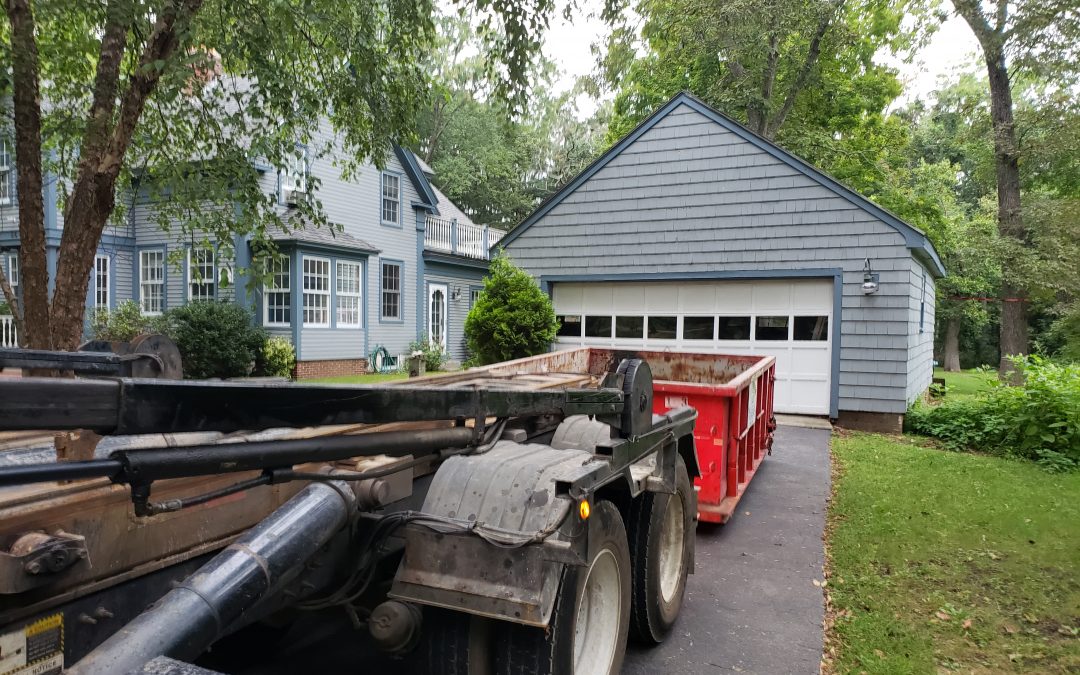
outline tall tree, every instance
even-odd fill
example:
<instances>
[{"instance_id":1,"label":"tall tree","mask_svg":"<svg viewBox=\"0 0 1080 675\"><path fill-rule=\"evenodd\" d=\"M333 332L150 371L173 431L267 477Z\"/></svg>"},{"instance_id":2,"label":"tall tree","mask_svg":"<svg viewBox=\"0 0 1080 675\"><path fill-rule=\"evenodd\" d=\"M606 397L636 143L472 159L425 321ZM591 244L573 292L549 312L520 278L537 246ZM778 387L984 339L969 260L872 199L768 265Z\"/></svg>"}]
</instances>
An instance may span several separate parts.
<instances>
[{"instance_id":1,"label":"tall tree","mask_svg":"<svg viewBox=\"0 0 1080 675\"><path fill-rule=\"evenodd\" d=\"M979 43L987 70L993 131L998 215L998 235L1017 252L1030 244L1030 232L1025 226L1021 198L1021 152L1014 116L1013 85L1013 67L1028 68L1037 72L1054 72L1068 85L1066 74L1075 76L1075 61L1080 33L1080 12L1074 0L996 0L992 3L984 3L979 0L952 0L955 10L970 27ZM1005 378L1012 370L1009 356L1027 353L1029 347L1027 291L1018 270L1021 266L1014 255L1007 255L1002 262L1000 352L999 374Z\"/></svg>"},{"instance_id":2,"label":"tall tree","mask_svg":"<svg viewBox=\"0 0 1080 675\"><path fill-rule=\"evenodd\" d=\"M837 132L845 133L856 127L864 114L878 115L901 90L893 71L874 62L874 56L881 48L902 42L909 34L900 30L901 3L858 0L739 0L716 2L709 0L640 0L634 7L642 22L640 31L644 46L633 41L634 28L616 24L603 61L605 81L616 90L615 116L609 137L620 137L671 95L685 88L757 132L814 161L816 148ZM611 15L617 23L634 14Z\"/></svg>"},{"instance_id":3,"label":"tall tree","mask_svg":"<svg viewBox=\"0 0 1080 675\"><path fill-rule=\"evenodd\" d=\"M317 200L301 209L299 222L285 221L258 185L252 160L284 167L296 153L296 143L310 144L316 153L345 149L339 159L346 174L370 157L380 164L392 139L410 139L417 110L425 102L428 77L422 62L433 41L432 0L362 0L5 0L5 21L0 22L0 70L11 73L2 83L10 96L15 144L23 292L21 307L2 277L0 287L22 323L24 340L33 348L74 348L81 336L86 294L95 252L110 218L121 219L124 205L117 197L151 185L164 186L162 216L182 214L180 234L229 241L232 233L249 233L262 240L271 226L292 227L326 223ZM550 0L538 2L474 0L486 28L480 43L489 64L504 73L493 91L520 107L528 67L553 6ZM46 261L43 184L45 174L58 176L64 223L51 299ZM328 117L336 137L332 142L319 141L319 126Z\"/></svg>"}]
</instances>

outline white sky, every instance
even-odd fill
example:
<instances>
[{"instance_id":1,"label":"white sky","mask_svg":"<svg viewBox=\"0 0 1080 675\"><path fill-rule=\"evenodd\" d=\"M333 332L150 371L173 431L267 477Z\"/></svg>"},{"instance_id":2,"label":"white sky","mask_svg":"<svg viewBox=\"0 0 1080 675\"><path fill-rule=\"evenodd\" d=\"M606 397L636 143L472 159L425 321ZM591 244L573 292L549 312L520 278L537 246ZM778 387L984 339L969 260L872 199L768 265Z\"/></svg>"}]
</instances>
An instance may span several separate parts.
<instances>
[{"instance_id":1,"label":"white sky","mask_svg":"<svg viewBox=\"0 0 1080 675\"><path fill-rule=\"evenodd\" d=\"M967 25L960 19L954 17L945 22L928 43L916 56L912 63L905 64L888 54L881 55L881 61L897 68L905 85L905 94L897 104L904 104L916 98L926 99L937 87L938 78L949 75L972 64L976 54L977 42ZM563 91L571 88L578 77L592 73L595 67L595 59L591 53L590 46L606 35L606 27L598 15L603 0L580 0L573 23L565 22L560 15L552 21L543 48L545 55L552 59L563 72L558 85ZM579 117L586 118L595 111L598 103L585 95L577 99Z\"/></svg>"}]
</instances>

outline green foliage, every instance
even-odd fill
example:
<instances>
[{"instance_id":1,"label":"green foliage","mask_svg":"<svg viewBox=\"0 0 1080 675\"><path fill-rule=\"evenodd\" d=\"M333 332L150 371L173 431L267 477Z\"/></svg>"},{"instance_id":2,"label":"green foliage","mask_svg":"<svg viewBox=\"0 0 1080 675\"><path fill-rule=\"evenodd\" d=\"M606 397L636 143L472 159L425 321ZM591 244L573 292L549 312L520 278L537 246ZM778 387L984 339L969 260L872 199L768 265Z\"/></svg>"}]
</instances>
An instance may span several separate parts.
<instances>
[{"instance_id":1,"label":"green foliage","mask_svg":"<svg viewBox=\"0 0 1080 675\"><path fill-rule=\"evenodd\" d=\"M1035 461L1049 470L1080 469L1080 365L1061 365L1034 356L1014 361L1024 374L1023 386L998 385L978 397L948 401L937 406L916 405L909 410L905 423L909 430L937 438L947 449L960 451L977 450L994 454L1020 457Z\"/></svg>"},{"instance_id":2,"label":"green foliage","mask_svg":"<svg viewBox=\"0 0 1080 675\"><path fill-rule=\"evenodd\" d=\"M1057 358L1074 363L1080 363L1080 299L1071 306L1065 309L1052 323L1050 327L1042 337L1040 345L1044 352Z\"/></svg>"},{"instance_id":3,"label":"green foliage","mask_svg":"<svg viewBox=\"0 0 1080 675\"><path fill-rule=\"evenodd\" d=\"M1068 673L1080 665L1080 643L1075 636L1080 595L1080 557L1076 553L1080 532L1080 472L1052 476L1030 463L982 455L943 452L905 438L847 433L833 436L834 494L828 509L828 588L834 619L828 629L830 672L875 675L949 673Z\"/></svg>"},{"instance_id":4,"label":"green foliage","mask_svg":"<svg viewBox=\"0 0 1080 675\"><path fill-rule=\"evenodd\" d=\"M271 336L264 343L256 361L256 372L261 375L279 377L292 377L296 363L296 356L294 347L288 339L278 336Z\"/></svg>"},{"instance_id":5,"label":"green foliage","mask_svg":"<svg viewBox=\"0 0 1080 675\"><path fill-rule=\"evenodd\" d=\"M243 307L232 303L209 302L194 302L169 310L167 314L169 333L177 344L182 356L185 377L193 379L241 377L250 374L260 356L267 341L266 331L253 324L251 313Z\"/></svg>"},{"instance_id":6,"label":"green foliage","mask_svg":"<svg viewBox=\"0 0 1080 675\"><path fill-rule=\"evenodd\" d=\"M139 304L132 300L126 300L112 310L99 309L92 313L90 325L90 335L93 339L100 340L127 342L139 335L148 334L169 334L168 323L164 316L147 316L142 314Z\"/></svg>"},{"instance_id":7,"label":"green foliage","mask_svg":"<svg viewBox=\"0 0 1080 675\"><path fill-rule=\"evenodd\" d=\"M431 342L427 339L419 341L413 341L409 346L409 353L418 351L422 352L425 363L425 367L428 372L432 372L440 370L448 357L447 352L439 345Z\"/></svg>"},{"instance_id":8,"label":"green foliage","mask_svg":"<svg viewBox=\"0 0 1080 675\"><path fill-rule=\"evenodd\" d=\"M504 252L500 252L491 262L482 293L469 313L465 323L467 346L473 360L481 365L539 354L548 350L555 337L558 323L550 299L527 272L516 266Z\"/></svg>"}]
</instances>

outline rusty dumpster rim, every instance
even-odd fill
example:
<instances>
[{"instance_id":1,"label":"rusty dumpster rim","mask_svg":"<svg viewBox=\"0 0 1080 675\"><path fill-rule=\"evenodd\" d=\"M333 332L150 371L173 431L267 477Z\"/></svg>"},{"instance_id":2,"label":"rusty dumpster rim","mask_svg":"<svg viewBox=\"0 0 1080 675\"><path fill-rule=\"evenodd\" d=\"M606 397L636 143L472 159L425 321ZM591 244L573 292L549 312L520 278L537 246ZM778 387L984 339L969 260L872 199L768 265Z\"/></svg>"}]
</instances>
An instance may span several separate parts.
<instances>
[{"instance_id":1,"label":"rusty dumpster rim","mask_svg":"<svg viewBox=\"0 0 1080 675\"><path fill-rule=\"evenodd\" d=\"M594 559L589 568L578 602L574 638L574 675L607 675L615 658L623 611L621 585L621 572L618 560L610 549L605 548Z\"/></svg>"},{"instance_id":2,"label":"rusty dumpster rim","mask_svg":"<svg viewBox=\"0 0 1080 675\"><path fill-rule=\"evenodd\" d=\"M668 498L660 536L661 542L659 557L659 582L661 598L665 604L670 603L677 593L682 577L685 532L683 507L679 495L675 494Z\"/></svg>"}]
</instances>

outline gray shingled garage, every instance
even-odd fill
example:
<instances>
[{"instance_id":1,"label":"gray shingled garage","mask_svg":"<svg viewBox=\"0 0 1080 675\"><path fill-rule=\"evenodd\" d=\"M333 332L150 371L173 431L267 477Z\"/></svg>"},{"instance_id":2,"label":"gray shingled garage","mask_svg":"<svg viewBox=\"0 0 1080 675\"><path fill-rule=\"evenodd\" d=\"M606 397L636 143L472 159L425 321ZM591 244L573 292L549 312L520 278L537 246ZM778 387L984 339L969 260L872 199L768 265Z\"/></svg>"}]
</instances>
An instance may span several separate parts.
<instances>
[{"instance_id":1,"label":"gray shingled garage","mask_svg":"<svg viewBox=\"0 0 1080 675\"><path fill-rule=\"evenodd\" d=\"M542 281L563 321L557 346L596 345L775 354L778 361L777 411L816 414L895 428L907 406L928 388L932 373L935 280L945 272L926 235L686 93L672 99L540 207L501 241L515 260Z\"/></svg>"}]
</instances>

